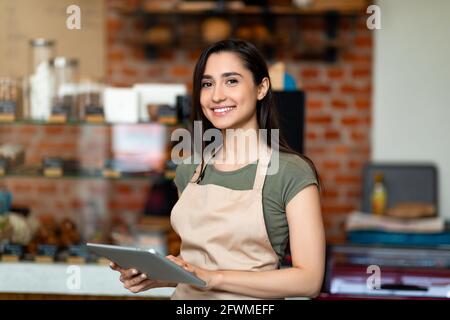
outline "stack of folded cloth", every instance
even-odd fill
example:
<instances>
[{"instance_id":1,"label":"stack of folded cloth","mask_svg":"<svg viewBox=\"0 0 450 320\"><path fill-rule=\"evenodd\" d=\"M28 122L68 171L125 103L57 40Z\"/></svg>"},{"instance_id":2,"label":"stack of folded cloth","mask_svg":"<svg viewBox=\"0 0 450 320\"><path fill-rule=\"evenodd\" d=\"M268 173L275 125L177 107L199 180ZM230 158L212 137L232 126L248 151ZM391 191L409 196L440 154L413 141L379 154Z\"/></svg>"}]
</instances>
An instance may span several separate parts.
<instances>
[{"instance_id":1,"label":"stack of folded cloth","mask_svg":"<svg viewBox=\"0 0 450 320\"><path fill-rule=\"evenodd\" d=\"M345 227L349 242L361 244L378 244L401 245L450 245L450 231L446 226L445 220L441 217L436 216L436 211L435 206L430 204L417 202L406 202L400 203L387 210L386 214L381 216L370 213L358 212L351 213L347 218Z\"/></svg>"}]
</instances>

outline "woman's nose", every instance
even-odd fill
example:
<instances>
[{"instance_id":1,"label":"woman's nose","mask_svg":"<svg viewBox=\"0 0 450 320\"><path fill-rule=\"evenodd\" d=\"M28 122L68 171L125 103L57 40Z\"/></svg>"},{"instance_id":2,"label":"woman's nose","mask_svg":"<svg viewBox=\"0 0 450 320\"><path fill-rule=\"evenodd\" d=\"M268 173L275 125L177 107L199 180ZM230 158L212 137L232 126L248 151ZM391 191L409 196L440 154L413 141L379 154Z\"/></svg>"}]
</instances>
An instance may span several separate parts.
<instances>
[{"instance_id":1,"label":"woman's nose","mask_svg":"<svg viewBox=\"0 0 450 320\"><path fill-rule=\"evenodd\" d=\"M225 98L224 93L221 87L219 86L215 86L214 91L212 96L212 100L215 102L219 102L224 100Z\"/></svg>"}]
</instances>

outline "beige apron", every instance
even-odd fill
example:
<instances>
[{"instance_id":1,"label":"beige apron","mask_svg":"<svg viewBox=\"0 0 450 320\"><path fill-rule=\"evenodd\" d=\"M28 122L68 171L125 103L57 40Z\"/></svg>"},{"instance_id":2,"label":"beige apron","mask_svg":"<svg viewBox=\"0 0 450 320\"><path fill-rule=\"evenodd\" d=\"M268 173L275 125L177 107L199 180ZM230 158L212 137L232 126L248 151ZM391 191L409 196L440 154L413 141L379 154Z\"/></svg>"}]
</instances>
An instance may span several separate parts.
<instances>
[{"instance_id":1,"label":"beige apron","mask_svg":"<svg viewBox=\"0 0 450 320\"><path fill-rule=\"evenodd\" d=\"M279 265L279 259L270 242L267 232L263 213L262 196L262 191L272 149L266 147L267 152L263 152L258 162L253 189L249 190L234 190L213 184L201 185L194 182L201 172L201 163L197 168L192 178L180 196L171 213L171 222L174 229L182 239L180 257L187 262L208 270L223 270L262 271L278 269ZM197 287L185 284L179 284L171 299L254 299L256 298L238 294L215 290L207 291ZM204 162L209 162L210 158Z\"/></svg>"}]
</instances>

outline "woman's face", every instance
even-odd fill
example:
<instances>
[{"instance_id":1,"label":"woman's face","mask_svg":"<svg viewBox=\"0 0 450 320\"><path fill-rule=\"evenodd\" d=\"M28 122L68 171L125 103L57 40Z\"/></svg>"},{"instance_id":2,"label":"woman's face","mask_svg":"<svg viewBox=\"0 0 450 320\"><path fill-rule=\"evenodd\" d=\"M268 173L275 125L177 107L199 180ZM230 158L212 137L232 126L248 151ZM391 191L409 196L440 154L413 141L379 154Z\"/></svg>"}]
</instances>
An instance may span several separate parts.
<instances>
[{"instance_id":1,"label":"woman's face","mask_svg":"<svg viewBox=\"0 0 450 320\"><path fill-rule=\"evenodd\" d=\"M230 52L215 53L210 55L207 61L201 85L200 101L203 112L209 121L218 129L237 128L243 129L258 128L256 109L256 105L257 99L262 99L267 91L263 86L256 86L253 79L252 73L244 67L238 55Z\"/></svg>"}]
</instances>

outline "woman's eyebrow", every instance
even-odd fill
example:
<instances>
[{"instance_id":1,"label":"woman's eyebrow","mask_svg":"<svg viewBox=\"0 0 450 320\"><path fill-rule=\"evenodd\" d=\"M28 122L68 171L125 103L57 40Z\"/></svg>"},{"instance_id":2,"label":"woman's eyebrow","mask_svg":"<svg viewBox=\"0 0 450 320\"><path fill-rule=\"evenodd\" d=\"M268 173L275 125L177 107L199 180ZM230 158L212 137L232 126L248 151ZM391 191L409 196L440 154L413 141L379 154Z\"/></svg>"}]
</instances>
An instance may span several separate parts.
<instances>
[{"instance_id":1,"label":"woman's eyebrow","mask_svg":"<svg viewBox=\"0 0 450 320\"><path fill-rule=\"evenodd\" d=\"M234 76L238 76L243 77L240 73L234 72L225 72L227 73L223 73L221 76L225 78L225 77ZM214 78L210 75L204 74L202 77L202 79L212 79Z\"/></svg>"}]
</instances>

